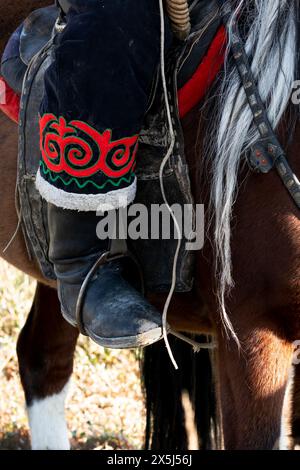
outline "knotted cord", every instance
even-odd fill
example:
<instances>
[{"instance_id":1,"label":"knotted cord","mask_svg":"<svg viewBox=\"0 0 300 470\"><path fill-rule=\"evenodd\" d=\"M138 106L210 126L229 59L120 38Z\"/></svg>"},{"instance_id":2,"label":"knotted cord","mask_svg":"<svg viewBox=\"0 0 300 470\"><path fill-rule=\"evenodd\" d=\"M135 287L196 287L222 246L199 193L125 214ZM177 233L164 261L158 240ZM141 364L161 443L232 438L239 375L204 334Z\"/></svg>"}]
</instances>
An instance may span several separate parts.
<instances>
[{"instance_id":1,"label":"knotted cord","mask_svg":"<svg viewBox=\"0 0 300 470\"><path fill-rule=\"evenodd\" d=\"M183 40L188 36L191 30L190 16L189 11L188 0L166 0L166 9L168 14L171 21L172 26L174 34L180 39Z\"/></svg>"}]
</instances>

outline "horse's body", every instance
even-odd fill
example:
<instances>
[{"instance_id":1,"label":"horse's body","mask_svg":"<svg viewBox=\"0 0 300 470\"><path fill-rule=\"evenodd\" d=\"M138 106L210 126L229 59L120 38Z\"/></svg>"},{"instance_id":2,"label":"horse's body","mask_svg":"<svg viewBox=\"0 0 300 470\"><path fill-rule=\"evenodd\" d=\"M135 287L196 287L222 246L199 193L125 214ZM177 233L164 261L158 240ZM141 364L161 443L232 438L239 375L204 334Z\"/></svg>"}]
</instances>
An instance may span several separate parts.
<instances>
[{"instance_id":1,"label":"horse's body","mask_svg":"<svg viewBox=\"0 0 300 470\"><path fill-rule=\"evenodd\" d=\"M232 229L232 260L234 284L226 305L233 327L240 341L240 351L231 335L227 336L220 320L215 281L213 244L207 238L204 249L197 256L195 287L192 293L176 295L172 303L170 317L173 326L181 330L215 334L218 342L217 357L218 392L222 419L225 449L272 449L283 430L283 411L293 352L293 342L300 339L300 224L297 210L276 174L272 172L264 177L252 173L240 176L241 184L234 210ZM31 312L18 342L18 353L21 377L29 410L34 448L63 448L67 447L66 426L58 416L49 416L57 430L54 437L39 427L40 416L49 412L49 396L53 396L62 410L64 403L64 389L72 373L73 355L78 333L62 319L54 285L45 285L37 266L29 260L21 231L3 257L10 263L38 280L37 292ZM0 172L3 176L0 198L0 250L7 245L18 224L15 209L15 189L17 158L17 127L4 116L0 115ZM202 143L206 125L205 117L196 110L186 117L183 123L194 197L197 203L208 203L210 188L204 171L200 172ZM7 19L5 32L12 32L19 18L15 14L17 9L23 19L32 8L52 2L20 2L23 6L17 7L19 2L12 0L0 9L0 17ZM298 125L288 153L290 163L296 174L300 175L300 160L297 153L300 142L300 128ZM151 296L156 305L163 304L164 296ZM1 46L5 44L6 37L1 39ZM281 138L285 139L284 124ZM10 19L9 11L14 13Z\"/></svg>"}]
</instances>

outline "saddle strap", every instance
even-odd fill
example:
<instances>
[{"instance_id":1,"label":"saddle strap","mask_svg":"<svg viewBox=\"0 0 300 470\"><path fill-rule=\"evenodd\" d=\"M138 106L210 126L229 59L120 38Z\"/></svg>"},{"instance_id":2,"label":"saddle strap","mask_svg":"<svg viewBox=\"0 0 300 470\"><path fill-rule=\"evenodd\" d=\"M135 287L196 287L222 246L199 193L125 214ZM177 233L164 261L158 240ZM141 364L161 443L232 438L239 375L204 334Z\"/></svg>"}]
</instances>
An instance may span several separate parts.
<instances>
[{"instance_id":1,"label":"saddle strap","mask_svg":"<svg viewBox=\"0 0 300 470\"><path fill-rule=\"evenodd\" d=\"M18 187L20 210L22 217L22 226L26 243L32 258L36 259L43 274L46 279L56 280L56 278L52 264L49 259L48 255L49 243L48 244L49 236L47 210L47 204L40 196L35 185L36 173L39 165L40 153L39 140L37 137L39 134L39 107L43 96L44 88L44 73L51 63L52 40L50 40L39 54L35 55L29 65L24 80L23 90L20 103L19 126L18 176Z\"/></svg>"},{"instance_id":2,"label":"saddle strap","mask_svg":"<svg viewBox=\"0 0 300 470\"><path fill-rule=\"evenodd\" d=\"M223 4L223 1L219 0L223 21L228 30L233 31L233 38L231 48L232 52L247 98L250 107L253 115L254 122L260 135L260 139L253 145L249 161L253 170L263 173L267 173L275 167L283 183L299 210L300 208L300 183L297 177L293 172L287 160L286 153L279 142L270 122L266 109L259 92L248 58L243 41L241 36L236 18L232 21L233 10L230 1Z\"/></svg>"}]
</instances>

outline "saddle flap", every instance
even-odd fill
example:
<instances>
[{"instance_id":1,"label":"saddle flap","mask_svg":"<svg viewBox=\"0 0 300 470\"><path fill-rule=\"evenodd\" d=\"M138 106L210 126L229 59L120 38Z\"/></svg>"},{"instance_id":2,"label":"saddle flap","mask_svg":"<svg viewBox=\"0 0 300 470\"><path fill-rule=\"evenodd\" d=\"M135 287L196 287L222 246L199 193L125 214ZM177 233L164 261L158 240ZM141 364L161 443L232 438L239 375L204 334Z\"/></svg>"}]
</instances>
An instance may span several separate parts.
<instances>
[{"instance_id":1,"label":"saddle flap","mask_svg":"<svg viewBox=\"0 0 300 470\"><path fill-rule=\"evenodd\" d=\"M20 56L23 62L28 65L33 57L45 46L51 37L53 29L59 15L59 9L54 5L33 11L27 18L24 23L20 38Z\"/></svg>"},{"instance_id":2,"label":"saddle flap","mask_svg":"<svg viewBox=\"0 0 300 470\"><path fill-rule=\"evenodd\" d=\"M35 187L35 175L38 168L40 153L38 142L38 110L44 88L43 78L45 70L51 63L51 51L54 46L49 40L52 36L52 29L58 17L58 10L54 7L50 7L51 14L43 25L47 12L38 11L27 21L22 38L22 50L30 64L24 84L21 106L20 125L19 182L23 219L27 234L44 275L49 278L54 278L53 266L48 261L48 235L46 207ZM218 11L215 0L198 0L191 11L192 29L190 37L185 41L176 42L166 61L166 76L173 124L176 136L176 141L173 153L163 175L165 191L170 205L174 204L194 206L184 148L184 141L178 109L178 81L181 77L189 77L202 59L219 24ZM137 161L138 190L135 202L147 206L164 204L161 190L159 172L161 163L167 152L169 141L169 131L160 74L158 74L153 94L140 138L140 143ZM161 237L157 240L137 240L130 243L132 251L136 256L143 268L146 286L149 291L165 292L170 288L172 277L172 266L177 244L177 239L165 240ZM194 252L186 251L186 239L183 239L178 261L176 291L182 292L191 290L193 283ZM42 43L47 46L41 49Z\"/></svg>"}]
</instances>

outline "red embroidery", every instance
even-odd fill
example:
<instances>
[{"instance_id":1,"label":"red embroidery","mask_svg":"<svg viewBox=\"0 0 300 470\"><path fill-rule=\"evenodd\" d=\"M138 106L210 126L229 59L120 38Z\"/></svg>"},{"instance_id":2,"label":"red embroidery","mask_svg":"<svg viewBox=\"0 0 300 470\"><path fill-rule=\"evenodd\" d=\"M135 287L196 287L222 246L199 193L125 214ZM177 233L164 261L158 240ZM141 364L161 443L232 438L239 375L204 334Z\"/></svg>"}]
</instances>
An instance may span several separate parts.
<instances>
[{"instance_id":1,"label":"red embroidery","mask_svg":"<svg viewBox=\"0 0 300 470\"><path fill-rule=\"evenodd\" d=\"M138 135L114 141L112 141L112 130L105 130L102 134L84 122L75 120L67 123L63 117L58 118L52 114L45 114L40 120L40 146L43 159L47 167L53 172L57 173L64 172L74 177L90 177L101 171L110 178L119 178L129 173L134 167L138 144ZM97 152L94 151L89 143L96 144ZM77 130L82 131L79 136Z\"/></svg>"}]
</instances>

